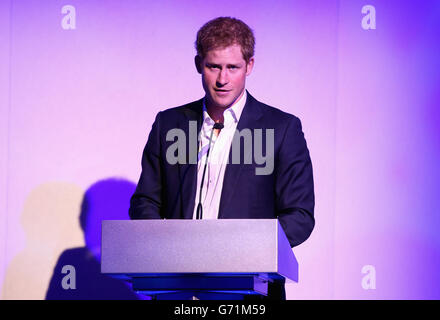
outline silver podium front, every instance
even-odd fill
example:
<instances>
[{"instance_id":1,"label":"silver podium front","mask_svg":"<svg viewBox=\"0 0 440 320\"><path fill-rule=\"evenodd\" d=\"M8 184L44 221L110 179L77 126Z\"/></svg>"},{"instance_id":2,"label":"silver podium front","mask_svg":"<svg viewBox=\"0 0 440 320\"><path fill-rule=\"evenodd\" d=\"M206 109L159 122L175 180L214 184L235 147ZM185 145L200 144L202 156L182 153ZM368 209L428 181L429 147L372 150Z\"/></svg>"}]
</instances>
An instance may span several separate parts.
<instances>
[{"instance_id":1,"label":"silver podium front","mask_svg":"<svg viewBox=\"0 0 440 320\"><path fill-rule=\"evenodd\" d=\"M190 296L202 296L206 298L208 293L223 293L267 295L268 282L298 282L298 264L283 230L277 219L220 219L218 220L107 220L102 223L101 273L131 281L134 290L155 297L173 293L186 293Z\"/></svg>"}]
</instances>

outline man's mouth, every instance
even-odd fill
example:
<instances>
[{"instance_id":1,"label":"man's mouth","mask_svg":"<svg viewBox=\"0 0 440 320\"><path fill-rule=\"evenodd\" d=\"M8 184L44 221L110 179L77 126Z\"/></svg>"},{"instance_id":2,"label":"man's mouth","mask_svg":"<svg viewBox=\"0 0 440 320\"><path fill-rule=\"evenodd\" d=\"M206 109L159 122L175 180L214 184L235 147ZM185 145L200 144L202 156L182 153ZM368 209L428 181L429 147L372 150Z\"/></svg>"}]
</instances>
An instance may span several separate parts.
<instances>
[{"instance_id":1,"label":"man's mouth","mask_svg":"<svg viewBox=\"0 0 440 320\"><path fill-rule=\"evenodd\" d=\"M217 97L221 98L225 98L229 96L229 94L230 90L219 90L215 89L215 93Z\"/></svg>"}]
</instances>

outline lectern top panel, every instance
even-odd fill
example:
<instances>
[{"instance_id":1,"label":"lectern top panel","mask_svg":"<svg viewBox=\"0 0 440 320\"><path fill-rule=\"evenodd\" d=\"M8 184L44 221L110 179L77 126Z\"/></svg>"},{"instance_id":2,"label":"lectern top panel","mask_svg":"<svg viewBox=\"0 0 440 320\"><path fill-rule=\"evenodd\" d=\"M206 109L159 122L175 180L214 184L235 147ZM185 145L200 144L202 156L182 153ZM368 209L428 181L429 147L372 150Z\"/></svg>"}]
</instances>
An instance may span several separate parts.
<instances>
[{"instance_id":1,"label":"lectern top panel","mask_svg":"<svg viewBox=\"0 0 440 320\"><path fill-rule=\"evenodd\" d=\"M119 274L190 273L277 273L280 269L279 262L293 262L292 266L296 266L292 272L297 272L297 263L290 248L290 259L287 251L287 258L279 259L279 233L282 229L276 219L220 219L218 220L108 220L102 222L102 258L101 269L102 273Z\"/></svg>"}]
</instances>

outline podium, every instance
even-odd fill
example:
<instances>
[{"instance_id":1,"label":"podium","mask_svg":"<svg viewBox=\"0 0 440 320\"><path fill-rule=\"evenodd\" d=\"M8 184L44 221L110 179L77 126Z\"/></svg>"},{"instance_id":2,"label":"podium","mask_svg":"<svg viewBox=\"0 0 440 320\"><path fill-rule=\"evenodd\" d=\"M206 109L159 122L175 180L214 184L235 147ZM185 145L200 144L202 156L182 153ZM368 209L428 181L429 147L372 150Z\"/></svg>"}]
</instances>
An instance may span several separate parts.
<instances>
[{"instance_id":1,"label":"podium","mask_svg":"<svg viewBox=\"0 0 440 320\"><path fill-rule=\"evenodd\" d=\"M134 291L159 299L178 299L196 297L203 299L213 299L229 294L228 298L246 295L267 295L269 282L298 282L298 264L283 230L277 219L220 219L217 220L102 220L101 273L131 282Z\"/></svg>"}]
</instances>

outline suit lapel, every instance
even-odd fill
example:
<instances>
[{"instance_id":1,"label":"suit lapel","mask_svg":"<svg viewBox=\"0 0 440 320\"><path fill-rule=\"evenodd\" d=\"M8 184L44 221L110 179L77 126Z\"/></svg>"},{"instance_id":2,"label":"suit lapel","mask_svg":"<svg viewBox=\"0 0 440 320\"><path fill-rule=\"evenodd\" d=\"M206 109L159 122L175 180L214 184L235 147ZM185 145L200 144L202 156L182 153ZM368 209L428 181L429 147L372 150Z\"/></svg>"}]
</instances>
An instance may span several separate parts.
<instances>
[{"instance_id":1,"label":"suit lapel","mask_svg":"<svg viewBox=\"0 0 440 320\"><path fill-rule=\"evenodd\" d=\"M240 164L232 164L232 144L229 153L229 160L226 166L219 208L219 218L223 218L225 214L232 195L234 192L243 164L244 150L243 143L240 143ZM251 129L253 138L253 129L255 129L258 124L258 119L261 118L262 114L258 101L254 98L246 91L247 95L247 99L238 123L237 128L240 132L244 129ZM238 131L236 131L234 138L235 140Z\"/></svg>"},{"instance_id":2,"label":"suit lapel","mask_svg":"<svg viewBox=\"0 0 440 320\"><path fill-rule=\"evenodd\" d=\"M188 108L184 109L184 115L185 119L180 128L184 131L187 138L186 145L186 160L185 164L181 164L178 166L179 170L180 183L181 203L182 209L181 214L181 218L186 219L193 219L193 212L195 204L195 197L197 185L197 148L196 150L195 159L191 160L196 163L190 163L190 157L195 155L193 151L191 154L189 139L194 139L194 135L191 137L192 132L190 132L190 121L197 121L197 130L195 138L196 148L198 147L198 135L200 131L203 118L203 99L201 99L188 106Z\"/></svg>"}]
</instances>

